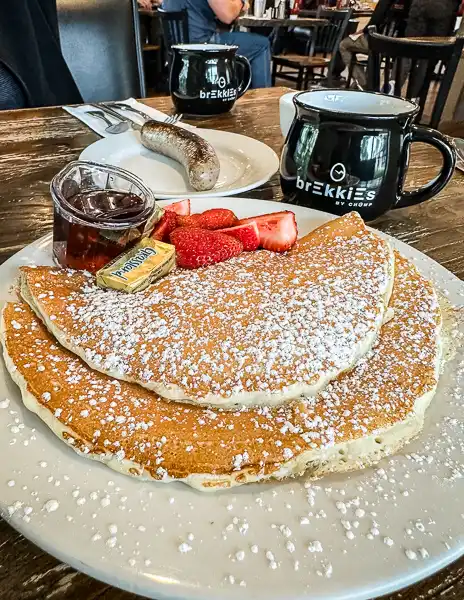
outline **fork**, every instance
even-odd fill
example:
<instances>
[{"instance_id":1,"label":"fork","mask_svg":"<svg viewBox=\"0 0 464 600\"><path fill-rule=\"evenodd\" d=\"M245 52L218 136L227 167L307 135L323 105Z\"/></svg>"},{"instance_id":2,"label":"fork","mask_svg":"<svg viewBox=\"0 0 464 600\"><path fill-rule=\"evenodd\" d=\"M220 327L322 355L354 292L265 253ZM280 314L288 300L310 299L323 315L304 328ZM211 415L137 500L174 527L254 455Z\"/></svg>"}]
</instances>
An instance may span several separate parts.
<instances>
[{"instance_id":1,"label":"fork","mask_svg":"<svg viewBox=\"0 0 464 600\"><path fill-rule=\"evenodd\" d=\"M131 106L124 103L108 103L107 107L108 106L123 111L127 111L136 114L144 119L144 121L151 120L151 117L145 113ZM164 122L168 124L174 124L181 120L183 116L182 114L176 114L167 117Z\"/></svg>"},{"instance_id":2,"label":"fork","mask_svg":"<svg viewBox=\"0 0 464 600\"><path fill-rule=\"evenodd\" d=\"M182 113L178 113L167 117L167 119L165 119L164 123L169 124L175 124L180 121L183 117L183 115Z\"/></svg>"},{"instance_id":3,"label":"fork","mask_svg":"<svg viewBox=\"0 0 464 600\"><path fill-rule=\"evenodd\" d=\"M136 131L140 131L142 129L142 125L131 118L125 117L120 114L117 110L109 105L104 103L99 104L93 103L89 105L115 118L119 121L123 122L128 123L131 128ZM182 114L175 114L165 119L164 123L173 124L177 123L182 116ZM147 115L143 115L146 117L145 122L151 119Z\"/></svg>"},{"instance_id":4,"label":"fork","mask_svg":"<svg viewBox=\"0 0 464 600\"><path fill-rule=\"evenodd\" d=\"M464 150L462 150L456 143L455 146L456 153L458 157L458 161L464 163Z\"/></svg>"}]
</instances>

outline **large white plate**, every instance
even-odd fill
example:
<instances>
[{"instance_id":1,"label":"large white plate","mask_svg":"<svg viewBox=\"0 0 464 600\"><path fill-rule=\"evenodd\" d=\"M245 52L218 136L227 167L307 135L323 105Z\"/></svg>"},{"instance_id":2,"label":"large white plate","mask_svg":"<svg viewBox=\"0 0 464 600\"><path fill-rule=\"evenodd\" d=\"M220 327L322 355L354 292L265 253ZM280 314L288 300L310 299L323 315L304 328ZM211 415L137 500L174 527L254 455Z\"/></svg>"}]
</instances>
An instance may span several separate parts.
<instances>
[{"instance_id":1,"label":"large white plate","mask_svg":"<svg viewBox=\"0 0 464 600\"><path fill-rule=\"evenodd\" d=\"M201 494L181 484L143 483L118 474L78 456L63 444L33 415L22 406L18 390L3 368L0 376L0 509L13 526L36 544L75 567L103 581L156 599L211 600L234 598L297 600L310 599L365 599L391 592L432 574L464 553L464 468L462 461L464 446L464 404L461 399L464 359L462 347L457 357L447 365L422 435L397 456L383 461L379 467L352 474L327 477L306 487L304 479L261 485L253 485L210 495ZM296 212L301 235L329 219L330 215L298 207L241 198L194 200L195 212L216 206L231 208L241 217L289 208ZM408 246L392 239L393 245L414 261L456 305L463 305L464 285L448 271ZM19 265L30 263L50 263L50 237L46 237L15 255L0 268L0 299L5 300ZM51 499L60 503L56 511L48 512L43 507ZM193 550L181 554L178 546L185 541ZM9 516L8 507L16 506L18 510ZM115 548L107 540L117 537ZM270 567L272 557L277 568Z\"/></svg>"},{"instance_id":2,"label":"large white plate","mask_svg":"<svg viewBox=\"0 0 464 600\"><path fill-rule=\"evenodd\" d=\"M154 193L157 198L207 197L229 196L254 189L269 180L279 168L279 159L273 150L260 141L238 134L216 130L196 129L196 133L210 142L216 150L220 163L220 174L216 186L208 192L197 192L189 185L184 168L174 160L148 150L140 142L139 133L133 131L102 139L87 147L80 155L80 159L103 163L123 168L139 176Z\"/></svg>"}]
</instances>

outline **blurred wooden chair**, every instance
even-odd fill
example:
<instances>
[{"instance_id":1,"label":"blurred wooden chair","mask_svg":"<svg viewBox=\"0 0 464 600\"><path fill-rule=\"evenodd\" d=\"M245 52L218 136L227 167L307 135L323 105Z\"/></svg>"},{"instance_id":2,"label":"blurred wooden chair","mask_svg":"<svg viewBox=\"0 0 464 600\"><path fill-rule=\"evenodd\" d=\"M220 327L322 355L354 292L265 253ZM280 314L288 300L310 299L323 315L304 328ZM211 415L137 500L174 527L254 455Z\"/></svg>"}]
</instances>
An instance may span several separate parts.
<instances>
[{"instance_id":1,"label":"blurred wooden chair","mask_svg":"<svg viewBox=\"0 0 464 600\"><path fill-rule=\"evenodd\" d=\"M433 104L429 123L431 127L437 128L464 48L464 37L436 38L392 38L376 33L375 27L368 27L369 56L368 65L367 89L374 91L385 91L391 81L394 85L394 95L416 100L420 107L419 120L421 120L432 82L435 83L436 98ZM436 81L436 70L443 64L444 71L439 81Z\"/></svg>"},{"instance_id":2,"label":"blurred wooden chair","mask_svg":"<svg viewBox=\"0 0 464 600\"><path fill-rule=\"evenodd\" d=\"M144 64L148 94L153 93L167 92L166 83L166 74L163 69L164 65L164 58L165 54L161 29L161 24L157 9L149 10L143 9L139 9L139 14Z\"/></svg>"},{"instance_id":3,"label":"blurred wooden chair","mask_svg":"<svg viewBox=\"0 0 464 600\"><path fill-rule=\"evenodd\" d=\"M385 36L394 37L404 37L410 5L410 0L402 0L404 1L391 6L383 26L379 28L379 33ZM357 65L367 70L368 55L360 52L357 53L353 53L348 70L348 74L346 86L348 88L350 87L353 80L353 75L354 67Z\"/></svg>"},{"instance_id":4,"label":"blurred wooden chair","mask_svg":"<svg viewBox=\"0 0 464 600\"><path fill-rule=\"evenodd\" d=\"M118 100L130 97L144 97L146 95L137 0L57 0L58 17L61 46L64 57L85 102L96 102Z\"/></svg>"},{"instance_id":5,"label":"blurred wooden chair","mask_svg":"<svg viewBox=\"0 0 464 600\"><path fill-rule=\"evenodd\" d=\"M164 44L167 54L167 60L170 65L172 54L171 49L172 45L189 43L188 13L186 9L178 11L167 11L163 9L158 9L158 13L161 20Z\"/></svg>"},{"instance_id":6,"label":"blurred wooden chair","mask_svg":"<svg viewBox=\"0 0 464 600\"><path fill-rule=\"evenodd\" d=\"M276 77L296 82L296 87L299 91L308 85L310 76L314 74L314 69L321 69L321 78L326 77L329 86L333 84L332 80L336 57L340 43L344 36L352 15L352 10L333 10L320 7L317 12L317 17L327 19L328 23L324 25L319 25L312 29L308 38L305 54L295 54L287 52L273 56L272 82L275 86ZM286 68L292 71L282 70Z\"/></svg>"}]
</instances>

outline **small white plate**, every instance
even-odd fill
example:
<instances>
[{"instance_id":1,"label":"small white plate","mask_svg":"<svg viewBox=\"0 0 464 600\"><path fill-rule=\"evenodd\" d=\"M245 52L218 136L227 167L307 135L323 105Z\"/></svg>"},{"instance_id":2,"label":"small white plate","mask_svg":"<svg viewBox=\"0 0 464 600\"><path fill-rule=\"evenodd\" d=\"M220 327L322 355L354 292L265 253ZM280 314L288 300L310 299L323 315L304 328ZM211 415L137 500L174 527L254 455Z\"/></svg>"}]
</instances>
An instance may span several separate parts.
<instances>
[{"instance_id":1,"label":"small white plate","mask_svg":"<svg viewBox=\"0 0 464 600\"><path fill-rule=\"evenodd\" d=\"M101 139L88 147L81 154L79 159L103 163L123 168L141 178L147 186L151 188L156 197L160 199L186 197L211 197L228 196L251 190L265 183L275 174L279 167L279 159L275 152L262 142L242 135L217 130L195 129L195 133L210 142L216 151L220 162L220 174L216 187L206 192L197 192L189 185L184 168L174 160L148 150L141 144L139 133L133 131Z\"/></svg>"},{"instance_id":2,"label":"small white plate","mask_svg":"<svg viewBox=\"0 0 464 600\"><path fill-rule=\"evenodd\" d=\"M464 553L464 403L462 399L464 352L462 345L455 359L446 365L436 396L428 412L423 433L396 456L383 460L375 469L330 476L305 486L304 478L260 485L255 484L211 494L202 494L182 484L141 482L109 470L103 465L78 456L22 405L20 394L0 359L0 457L0 513L18 530L37 545L72 566L102 581L151 598L178 600L363 600L390 593L428 576L441 569ZM241 217L289 209L296 213L300 236L330 219L331 215L301 207L244 198L196 199L192 202L193 213L216 207L231 208ZM405 244L387 236L391 243L430 277L455 306L464 306L464 284L440 265ZM46 236L18 253L0 267L0 305L7 299L20 264L51 264L51 236ZM51 499L54 512L46 511Z\"/></svg>"}]
</instances>

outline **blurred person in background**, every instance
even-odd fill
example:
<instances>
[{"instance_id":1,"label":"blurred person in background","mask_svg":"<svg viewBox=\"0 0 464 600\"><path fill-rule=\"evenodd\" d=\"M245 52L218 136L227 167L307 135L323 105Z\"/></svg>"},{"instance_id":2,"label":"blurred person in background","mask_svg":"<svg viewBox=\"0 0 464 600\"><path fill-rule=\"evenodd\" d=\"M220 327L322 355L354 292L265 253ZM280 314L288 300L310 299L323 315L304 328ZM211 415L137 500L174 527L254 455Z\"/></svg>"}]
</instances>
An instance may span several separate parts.
<instances>
[{"instance_id":1,"label":"blurred person in background","mask_svg":"<svg viewBox=\"0 0 464 600\"><path fill-rule=\"evenodd\" d=\"M394 9L397 5L402 4L403 22L405 25L409 7L409 0L405 0L401 3L397 0L379 0L369 21L369 22L364 30L350 35L341 42L340 47L340 53L345 66L349 68L353 55L360 54L368 55L367 27L371 26L375 26L380 33L383 27L388 23ZM360 65L355 65L353 71L353 76L359 86L365 89L367 82L367 76L365 68ZM443 0L436 0L440 2Z\"/></svg>"},{"instance_id":2,"label":"blurred person in background","mask_svg":"<svg viewBox=\"0 0 464 600\"><path fill-rule=\"evenodd\" d=\"M82 102L81 96L63 57L60 46L57 19L56 0L0 0L0 110L42 106L69 104Z\"/></svg>"},{"instance_id":3,"label":"blurred person in background","mask_svg":"<svg viewBox=\"0 0 464 600\"><path fill-rule=\"evenodd\" d=\"M460 8L461 0L412 0L406 30L405 37L444 37L453 36L457 18ZM413 97L420 96L427 70L427 61L419 61L415 66L414 70L410 71L411 67L411 61L408 61L404 68L403 79L406 80L406 74L409 70L409 76L411 83L411 93Z\"/></svg>"},{"instance_id":4,"label":"blurred person in background","mask_svg":"<svg viewBox=\"0 0 464 600\"><path fill-rule=\"evenodd\" d=\"M167 11L176 11L186 9L188 13L190 42L208 42L234 45L238 46L238 53L246 57L250 61L252 70L252 82L251 87L256 88L271 87L271 57L270 42L266 37L253 33L233 31L224 31L220 24L231 25L248 6L246 0L163 0L163 8Z\"/></svg>"},{"instance_id":5,"label":"blurred person in background","mask_svg":"<svg viewBox=\"0 0 464 600\"><path fill-rule=\"evenodd\" d=\"M406 30L405 37L445 37L453 35L458 14L460 8L461 0L412 0Z\"/></svg>"},{"instance_id":6,"label":"blurred person in background","mask_svg":"<svg viewBox=\"0 0 464 600\"><path fill-rule=\"evenodd\" d=\"M162 0L138 0L138 6L142 9L147 10L151 10L161 5L162 4Z\"/></svg>"}]
</instances>

